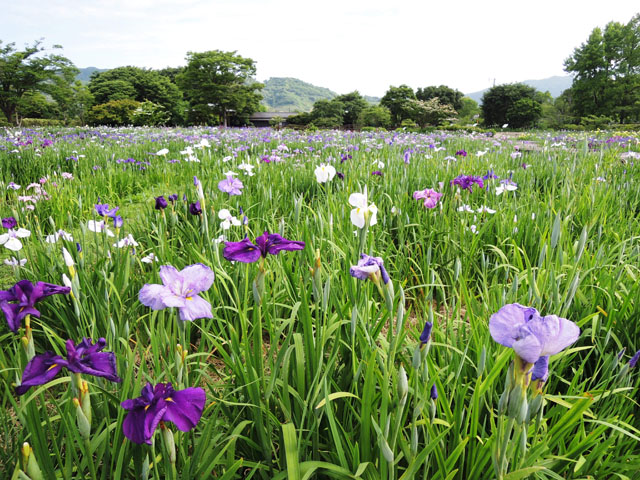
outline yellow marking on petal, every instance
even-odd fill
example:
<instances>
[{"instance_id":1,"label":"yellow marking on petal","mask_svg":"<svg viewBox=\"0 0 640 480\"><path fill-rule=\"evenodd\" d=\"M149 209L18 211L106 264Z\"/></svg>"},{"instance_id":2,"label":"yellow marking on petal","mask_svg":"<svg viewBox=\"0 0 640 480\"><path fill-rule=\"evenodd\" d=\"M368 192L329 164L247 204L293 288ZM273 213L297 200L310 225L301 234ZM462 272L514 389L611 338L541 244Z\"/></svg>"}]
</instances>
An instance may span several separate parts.
<instances>
[{"instance_id":1,"label":"yellow marking on petal","mask_svg":"<svg viewBox=\"0 0 640 480\"><path fill-rule=\"evenodd\" d=\"M47 371L49 371L57 367L58 365L59 364L55 364L55 363L49 367Z\"/></svg>"},{"instance_id":2,"label":"yellow marking on petal","mask_svg":"<svg viewBox=\"0 0 640 480\"><path fill-rule=\"evenodd\" d=\"M185 299L189 301L193 300L193 297L189 296L188 295Z\"/></svg>"},{"instance_id":3,"label":"yellow marking on petal","mask_svg":"<svg viewBox=\"0 0 640 480\"><path fill-rule=\"evenodd\" d=\"M175 403L173 399L171 397L167 397L165 400L165 401Z\"/></svg>"},{"instance_id":4,"label":"yellow marking on petal","mask_svg":"<svg viewBox=\"0 0 640 480\"><path fill-rule=\"evenodd\" d=\"M150 406L151 405L146 405L144 409L146 412Z\"/></svg>"}]
</instances>

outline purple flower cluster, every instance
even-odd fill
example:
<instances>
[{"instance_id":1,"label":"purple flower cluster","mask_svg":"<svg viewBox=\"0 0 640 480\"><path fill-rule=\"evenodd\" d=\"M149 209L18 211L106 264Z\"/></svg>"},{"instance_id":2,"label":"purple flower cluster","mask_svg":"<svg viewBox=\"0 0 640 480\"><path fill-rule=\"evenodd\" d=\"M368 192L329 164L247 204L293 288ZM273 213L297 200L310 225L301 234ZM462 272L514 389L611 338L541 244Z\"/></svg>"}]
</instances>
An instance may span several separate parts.
<instances>
[{"instance_id":1,"label":"purple flower cluster","mask_svg":"<svg viewBox=\"0 0 640 480\"><path fill-rule=\"evenodd\" d=\"M305 246L305 242L288 240L277 234L271 234L266 231L261 236L257 237L254 244L247 238L239 242L226 242L223 252L224 258L230 261L237 261L245 263L254 263L262 257L266 258L267 254L276 255L283 251L289 251L302 250Z\"/></svg>"},{"instance_id":2,"label":"purple flower cluster","mask_svg":"<svg viewBox=\"0 0 640 480\"><path fill-rule=\"evenodd\" d=\"M41 299L54 294L69 294L70 288L43 282L32 283L28 280L21 280L8 290L4 290L0 291L0 307L5 315L9 327L14 333L17 332L22 320L28 315L39 317L41 313L33 306Z\"/></svg>"},{"instance_id":3,"label":"purple flower cluster","mask_svg":"<svg viewBox=\"0 0 640 480\"><path fill-rule=\"evenodd\" d=\"M468 175L460 175L454 179L449 182L453 185L458 185L461 189L466 190L472 191L474 184L477 184L481 189L484 188L484 183L482 178L478 176Z\"/></svg>"},{"instance_id":4,"label":"purple flower cluster","mask_svg":"<svg viewBox=\"0 0 640 480\"><path fill-rule=\"evenodd\" d=\"M21 396L33 386L42 385L50 381L65 367L71 372L103 377L118 384L122 380L117 376L115 355L111 352L102 352L106 345L106 340L102 337L94 345L89 338L84 338L80 343L76 344L71 339L66 342L67 357L65 358L48 351L34 357L26 366L22 376L21 386L16 387L16 393Z\"/></svg>"}]
</instances>

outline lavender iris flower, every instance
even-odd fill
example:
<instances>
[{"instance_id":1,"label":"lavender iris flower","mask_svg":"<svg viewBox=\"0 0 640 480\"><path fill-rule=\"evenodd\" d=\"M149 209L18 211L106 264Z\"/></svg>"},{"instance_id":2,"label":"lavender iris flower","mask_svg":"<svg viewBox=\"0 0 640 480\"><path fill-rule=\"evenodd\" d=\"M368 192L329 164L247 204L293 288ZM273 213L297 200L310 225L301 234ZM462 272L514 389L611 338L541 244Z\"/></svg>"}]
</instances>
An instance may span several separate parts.
<instances>
[{"instance_id":1,"label":"lavender iris flower","mask_svg":"<svg viewBox=\"0 0 640 480\"><path fill-rule=\"evenodd\" d=\"M370 278L375 282L376 275L380 275L385 285L391 280L384 266L383 258L379 257L373 257L363 253L357 265L350 267L350 275L355 278L362 280L366 280Z\"/></svg>"},{"instance_id":2,"label":"lavender iris flower","mask_svg":"<svg viewBox=\"0 0 640 480\"><path fill-rule=\"evenodd\" d=\"M105 216L114 217L119 209L119 207L115 207L111 209L109 208L109 204L95 204L95 209L98 215L100 216L107 217Z\"/></svg>"},{"instance_id":3,"label":"lavender iris flower","mask_svg":"<svg viewBox=\"0 0 640 480\"><path fill-rule=\"evenodd\" d=\"M189 206L189 212L193 215L198 215L202 214L202 210L201 205L199 201L194 202L196 203L191 203Z\"/></svg>"},{"instance_id":4,"label":"lavender iris flower","mask_svg":"<svg viewBox=\"0 0 640 480\"><path fill-rule=\"evenodd\" d=\"M465 189L471 192L474 184L478 184L479 188L484 188L484 184L483 179L478 176L466 175L460 175L450 182L451 184L458 185L461 189L465 190Z\"/></svg>"},{"instance_id":5,"label":"lavender iris flower","mask_svg":"<svg viewBox=\"0 0 640 480\"><path fill-rule=\"evenodd\" d=\"M17 222L15 218L13 217L2 218L2 226L7 229L12 229L16 227L17 226Z\"/></svg>"},{"instance_id":6,"label":"lavender iris flower","mask_svg":"<svg viewBox=\"0 0 640 480\"><path fill-rule=\"evenodd\" d=\"M496 313L491 316L489 323L490 334L496 342L506 347L513 348L517 355L528 363L535 363L542 357L556 354L575 342L580 334L580 329L574 322L554 315L550 315L542 317L535 308L527 307L516 303L505 305Z\"/></svg>"},{"instance_id":7,"label":"lavender iris flower","mask_svg":"<svg viewBox=\"0 0 640 480\"><path fill-rule=\"evenodd\" d=\"M209 289L214 282L214 273L210 268L202 264L198 263L189 266L180 271L172 266L166 265L160 267L159 274L163 284L145 284L139 292L139 299L142 304L156 310L160 310L170 307L175 307L179 309L179 313L181 321L191 321L201 318L213 318L210 303L197 295Z\"/></svg>"},{"instance_id":8,"label":"lavender iris flower","mask_svg":"<svg viewBox=\"0 0 640 480\"><path fill-rule=\"evenodd\" d=\"M543 383L547 381L549 374L548 366L549 364L549 356L544 355L540 357L534 364L532 371L531 380L532 381L538 380Z\"/></svg>"},{"instance_id":9,"label":"lavender iris flower","mask_svg":"<svg viewBox=\"0 0 640 480\"><path fill-rule=\"evenodd\" d=\"M69 294L70 288L43 282L38 282L34 285L28 280L21 280L8 290L4 290L0 291L0 307L4 313L10 329L15 333L18 329L22 320L28 315L36 317L40 317L40 312L34 308L35 303L41 299L54 294Z\"/></svg>"},{"instance_id":10,"label":"lavender iris flower","mask_svg":"<svg viewBox=\"0 0 640 480\"><path fill-rule=\"evenodd\" d=\"M219 190L225 193L227 193L231 196L236 195L241 195L243 191L241 191L244 186L240 180L236 178L231 175L228 175L225 180L219 181L218 186Z\"/></svg>"},{"instance_id":11,"label":"lavender iris flower","mask_svg":"<svg viewBox=\"0 0 640 480\"><path fill-rule=\"evenodd\" d=\"M26 366L22 376L21 386L16 387L16 393L21 396L33 386L42 385L51 381L64 366L71 372L101 377L117 383L122 382L116 371L116 360L113 352L100 352L106 347L106 339L100 338L94 345L89 338L85 338L76 345L71 339L66 342L67 357L58 356L49 351L34 357Z\"/></svg>"},{"instance_id":12,"label":"lavender iris flower","mask_svg":"<svg viewBox=\"0 0 640 480\"><path fill-rule=\"evenodd\" d=\"M112 218L114 226L114 228L121 228L124 222L122 217L118 215L113 215Z\"/></svg>"},{"instance_id":13,"label":"lavender iris flower","mask_svg":"<svg viewBox=\"0 0 640 480\"><path fill-rule=\"evenodd\" d=\"M134 443L140 444L144 443L151 444L153 435L158 425L162 420L174 423L178 429L185 432L194 428L201 418L206 400L206 395L203 389L198 387L193 387L178 391L174 390L171 383L159 383L154 387L148 382L141 392L141 396L134 399L128 399L121 403L122 408L129 411L123 422L123 431L125 436Z\"/></svg>"},{"instance_id":14,"label":"lavender iris flower","mask_svg":"<svg viewBox=\"0 0 640 480\"><path fill-rule=\"evenodd\" d=\"M163 195L160 196L156 197L155 198L155 209L157 210L161 210L165 209L168 205L168 203L166 199L165 199Z\"/></svg>"},{"instance_id":15,"label":"lavender iris flower","mask_svg":"<svg viewBox=\"0 0 640 480\"><path fill-rule=\"evenodd\" d=\"M276 255L281 251L289 251L302 250L305 246L305 242L288 240L277 234L269 234L266 230L262 235L256 238L255 245L247 238L239 242L225 242L223 253L224 258L230 261L237 261L245 263L252 263L256 261L261 257L266 258L267 254Z\"/></svg>"}]
</instances>

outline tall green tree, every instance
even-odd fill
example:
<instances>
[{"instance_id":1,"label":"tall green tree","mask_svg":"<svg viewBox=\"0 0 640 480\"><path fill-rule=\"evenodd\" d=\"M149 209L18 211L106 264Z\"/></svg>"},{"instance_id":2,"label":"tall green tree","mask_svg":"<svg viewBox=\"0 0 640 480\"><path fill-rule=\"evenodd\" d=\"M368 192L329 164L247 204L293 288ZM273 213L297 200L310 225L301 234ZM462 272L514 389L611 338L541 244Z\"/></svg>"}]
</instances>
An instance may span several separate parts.
<instances>
[{"instance_id":1,"label":"tall green tree","mask_svg":"<svg viewBox=\"0 0 640 480\"><path fill-rule=\"evenodd\" d=\"M167 77L156 71L130 66L116 68L103 72L93 72L88 87L95 100L96 105L104 104L113 101L129 99L141 102L148 101L161 106L170 114L168 123L175 124L183 123L185 106L182 97L182 93L176 84Z\"/></svg>"},{"instance_id":2,"label":"tall green tree","mask_svg":"<svg viewBox=\"0 0 640 480\"><path fill-rule=\"evenodd\" d=\"M25 94L38 92L51 95L55 95L61 88L68 88L78 71L71 61L62 55L51 53L43 53L47 51L42 45L42 40L39 40L21 50L16 49L15 43L3 44L0 40L0 109L10 123L18 124L20 119L18 108ZM60 45L54 45L52 49L61 49Z\"/></svg>"},{"instance_id":3,"label":"tall green tree","mask_svg":"<svg viewBox=\"0 0 640 480\"><path fill-rule=\"evenodd\" d=\"M254 81L256 70L255 62L251 59L240 56L233 52L225 52L217 50L202 52L187 52L187 65L183 72L177 75L176 79L190 105L190 122L195 123L210 123L218 119L225 127L231 124L246 124L251 113L259 110L262 97L259 92L263 88L262 84Z\"/></svg>"},{"instance_id":4,"label":"tall green tree","mask_svg":"<svg viewBox=\"0 0 640 480\"><path fill-rule=\"evenodd\" d=\"M397 126L401 124L403 120L412 119L413 111L413 105L412 101L417 99L412 88L406 85L402 85L398 87L392 86L391 85L380 101L380 105L388 108L391 114L393 125Z\"/></svg>"},{"instance_id":5,"label":"tall green tree","mask_svg":"<svg viewBox=\"0 0 640 480\"><path fill-rule=\"evenodd\" d=\"M482 98L482 110L485 124L490 126L507 124L513 128L525 128L533 126L541 116L542 110L541 103L538 98L536 89L527 85L519 83L494 86L486 91Z\"/></svg>"},{"instance_id":6,"label":"tall green tree","mask_svg":"<svg viewBox=\"0 0 640 480\"><path fill-rule=\"evenodd\" d=\"M627 24L609 22L603 31L598 27L594 28L587 40L574 50L571 56L564 61L565 70L575 76L571 89L573 113L578 117L597 116L611 116L622 123L640 120L640 14L636 14Z\"/></svg>"},{"instance_id":7,"label":"tall green tree","mask_svg":"<svg viewBox=\"0 0 640 480\"><path fill-rule=\"evenodd\" d=\"M418 100L426 101L437 97L441 103L451 105L458 113L463 107L462 99L465 95L460 91L444 85L439 86L430 86L423 88L418 88L415 95Z\"/></svg>"},{"instance_id":8,"label":"tall green tree","mask_svg":"<svg viewBox=\"0 0 640 480\"><path fill-rule=\"evenodd\" d=\"M356 124L362 111L370 105L358 91L354 91L343 95L341 95L332 100L332 102L340 102L343 108L342 113L343 125L347 125L352 126Z\"/></svg>"}]
</instances>

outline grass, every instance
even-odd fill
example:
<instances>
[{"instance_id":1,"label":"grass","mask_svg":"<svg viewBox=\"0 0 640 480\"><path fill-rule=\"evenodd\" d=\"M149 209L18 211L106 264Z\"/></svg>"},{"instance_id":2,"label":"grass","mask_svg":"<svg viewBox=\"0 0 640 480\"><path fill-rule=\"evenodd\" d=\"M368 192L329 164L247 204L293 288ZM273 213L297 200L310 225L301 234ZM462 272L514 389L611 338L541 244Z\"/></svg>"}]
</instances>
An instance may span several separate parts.
<instances>
[{"instance_id":1,"label":"grass","mask_svg":"<svg viewBox=\"0 0 640 480\"><path fill-rule=\"evenodd\" d=\"M474 134L447 134L316 132L198 129L114 129L7 132L0 142L0 175L6 196L0 211L32 232L18 255L29 260L23 268L3 268L0 275L5 290L22 278L60 284L62 273L69 275L60 251L64 244L76 261L75 299L55 295L38 303L41 319L33 319L35 350L63 353L65 340L104 337L117 359L120 385L89 376L92 418L89 442L79 435L68 377L63 376L18 398L13 391L27 361L18 336L6 329L0 330L0 387L3 391L0 436L13 439L0 453L0 474L9 478L22 468L18 446L29 441L45 478L243 478L482 479L506 461L505 478L634 478L639 460L638 373L627 361L639 347L640 175L637 166L620 160L622 152L639 151L638 139L590 134L580 137L531 133L525 138L538 146L517 155L512 143ZM531 422L509 425L497 409L514 353L492 341L487 328L489 317L506 303L532 305L543 313L564 316L581 326L580 340L552 359L542 408ZM189 433L172 428L177 449L174 467L165 436L156 432L153 445L137 445L124 438L122 401L137 397L145 383L170 382L181 388L199 386L206 390L207 402L199 425ZM159 283L158 265L184 266L200 262L215 270L214 285L201 295L212 304L213 318L188 323L182 332L173 309L153 311L138 302L138 292L145 283ZM266 258L262 301L255 302L252 285L260 266L226 261L216 240L222 233L231 241L254 239L266 230L306 243L304 250ZM118 206L125 223L116 235L132 234L139 246L120 249L111 246L116 241L86 229L97 202ZM363 252L382 257L394 287L394 294L348 275ZM377 224L360 233L350 221L349 195L365 189L378 209ZM498 179L485 180L486 188L460 191L449 183L460 174L484 175L490 168L502 179L511 177L519 189L497 196ZM216 188L229 169L245 183L242 195L230 197ZM444 194L436 208L429 211L411 197L414 191L432 187ZM35 191L26 187L47 175L46 194L30 211L18 197ZM345 176L318 185L312 170L329 161ZM206 219L188 213L188 204L198 199L192 176L203 182ZM249 224L222 232L216 213L224 207ZM201 162L185 162L180 151L204 138L212 145L196 152ZM61 228L73 234L74 241L49 244L43 238ZM154 196L175 194L179 200L163 211L154 210ZM430 344L421 348L418 338L426 319L435 323ZM237 168L243 161L256 166L252 177ZM475 211L485 204L497 213L459 211L465 204ZM177 354L177 343L188 344L186 359ZM159 258L155 264L140 262L150 252ZM44 137L54 139L53 147L40 147ZM10 181L22 185L19 191L5 189ZM463 148L469 156L447 158ZM370 175L383 162L382 177ZM166 156L153 155L162 148L170 149ZM62 179L62 172L73 173L73 180ZM439 397L430 399L434 383Z\"/></svg>"}]
</instances>

